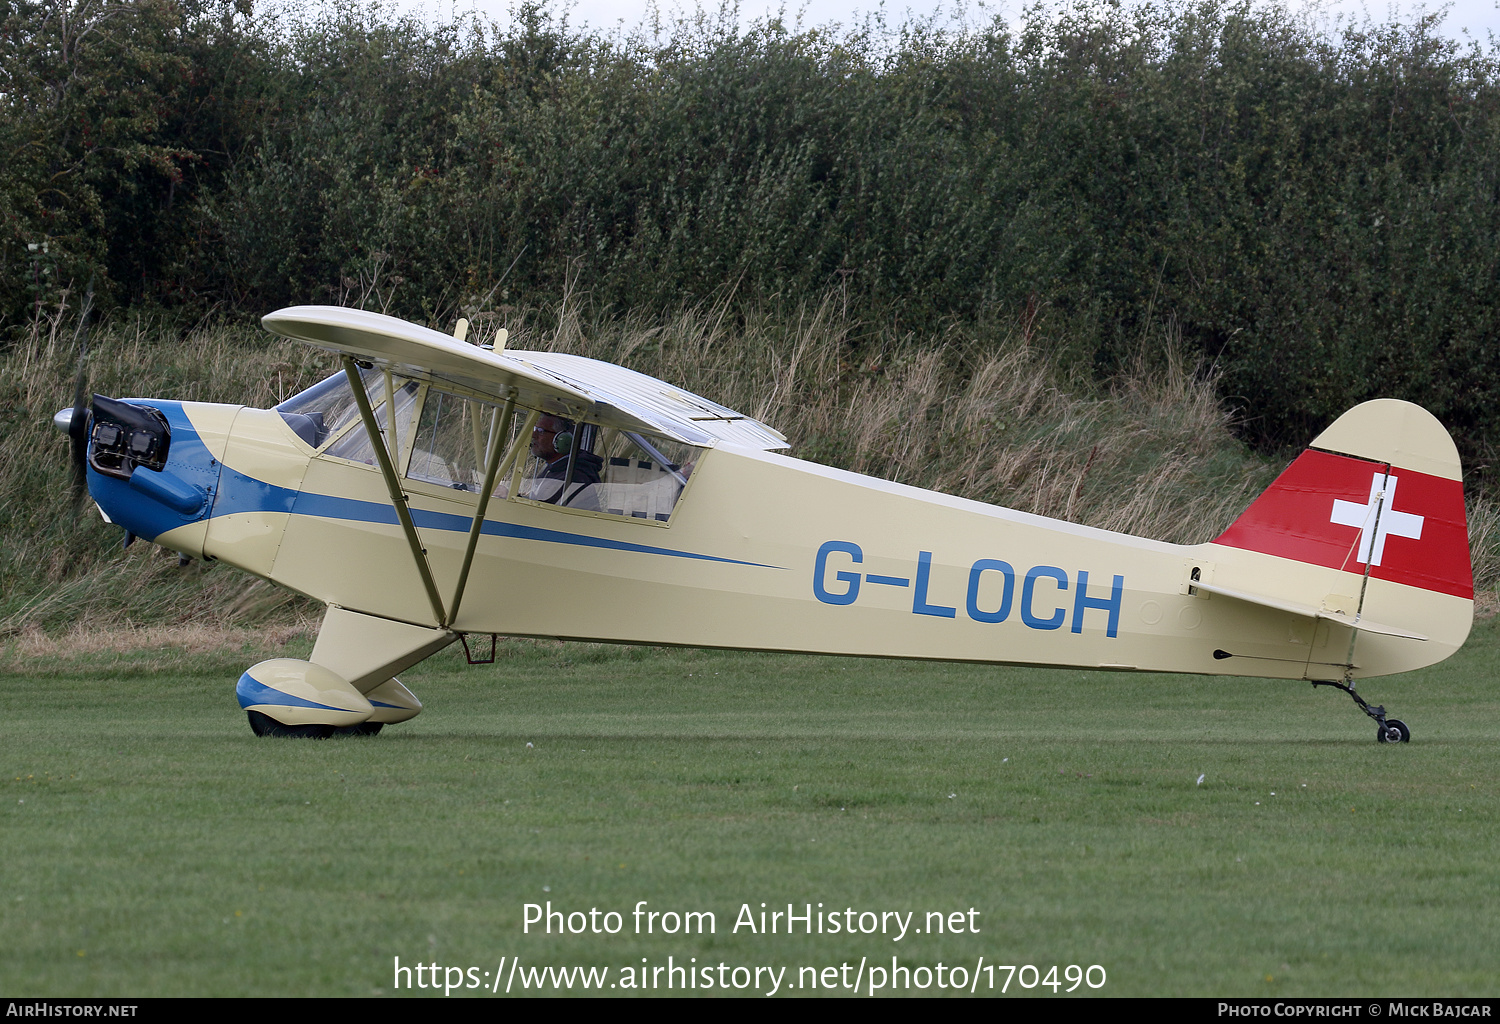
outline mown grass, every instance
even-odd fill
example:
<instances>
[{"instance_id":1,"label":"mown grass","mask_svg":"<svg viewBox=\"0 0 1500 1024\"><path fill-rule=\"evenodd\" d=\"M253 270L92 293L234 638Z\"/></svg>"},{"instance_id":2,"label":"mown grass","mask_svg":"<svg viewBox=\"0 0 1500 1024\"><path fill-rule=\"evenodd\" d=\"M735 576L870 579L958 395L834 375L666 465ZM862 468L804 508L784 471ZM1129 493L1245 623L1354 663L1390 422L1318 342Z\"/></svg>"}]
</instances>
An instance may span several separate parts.
<instances>
[{"instance_id":1,"label":"mown grass","mask_svg":"<svg viewBox=\"0 0 1500 1024\"><path fill-rule=\"evenodd\" d=\"M1363 687L1412 726L1412 744L1385 747L1344 696L1295 684L514 642L492 668L466 668L451 650L405 675L429 710L371 740L257 741L231 698L236 674L261 656L306 654L309 638L294 633L188 655L165 636L125 654L6 646L0 665L6 712L0 719L1 990L14 995L365 995L392 992L393 958L493 970L502 955L536 966L683 962L820 967L869 962L1103 965L1109 995L1492 995L1500 936L1500 771L1492 758L1500 717L1491 679L1500 633L1493 619L1448 663ZM733 934L742 903L928 912L978 909L979 934L906 937ZM523 904L549 901L562 910L620 910L627 924L620 936L522 934ZM714 936L631 935L628 912L642 899L653 909L714 911Z\"/></svg>"}]
</instances>

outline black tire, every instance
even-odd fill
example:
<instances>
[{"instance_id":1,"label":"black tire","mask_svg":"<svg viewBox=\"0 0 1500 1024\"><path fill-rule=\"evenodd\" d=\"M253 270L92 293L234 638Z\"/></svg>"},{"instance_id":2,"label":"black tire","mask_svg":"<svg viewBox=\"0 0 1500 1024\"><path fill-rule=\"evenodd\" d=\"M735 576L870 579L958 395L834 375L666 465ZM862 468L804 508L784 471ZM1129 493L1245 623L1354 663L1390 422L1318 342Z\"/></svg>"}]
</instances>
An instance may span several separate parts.
<instances>
[{"instance_id":1,"label":"black tire","mask_svg":"<svg viewBox=\"0 0 1500 1024\"><path fill-rule=\"evenodd\" d=\"M1409 742L1410 738L1409 730L1405 724L1398 720L1390 719L1382 726L1377 726L1377 742L1382 743L1394 743Z\"/></svg>"},{"instance_id":2,"label":"black tire","mask_svg":"<svg viewBox=\"0 0 1500 1024\"><path fill-rule=\"evenodd\" d=\"M372 722L363 722L355 725L335 728L333 733L334 737L347 737L374 736L380 732L384 723Z\"/></svg>"},{"instance_id":3,"label":"black tire","mask_svg":"<svg viewBox=\"0 0 1500 1024\"><path fill-rule=\"evenodd\" d=\"M266 737L324 739L333 735L335 730L334 726L314 724L292 726L283 724L259 711L248 710L247 715L251 729L257 736Z\"/></svg>"}]
</instances>

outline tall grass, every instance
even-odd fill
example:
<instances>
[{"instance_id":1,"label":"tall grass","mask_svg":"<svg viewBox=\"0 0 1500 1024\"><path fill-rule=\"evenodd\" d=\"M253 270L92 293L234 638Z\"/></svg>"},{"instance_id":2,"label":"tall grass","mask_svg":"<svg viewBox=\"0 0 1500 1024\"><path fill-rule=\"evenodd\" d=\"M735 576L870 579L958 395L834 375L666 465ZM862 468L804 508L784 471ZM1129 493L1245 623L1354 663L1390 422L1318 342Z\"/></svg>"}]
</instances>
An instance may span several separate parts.
<instances>
[{"instance_id":1,"label":"tall grass","mask_svg":"<svg viewBox=\"0 0 1500 1024\"><path fill-rule=\"evenodd\" d=\"M559 309L519 311L506 316L510 349L559 350L618 362L722 401L782 429L796 457L1069 521L1181 543L1208 541L1224 528L1274 476L1285 461L1258 456L1236 439L1212 373L1190 358L1170 320L1140 337L1129 368L1104 387L1086 375L1068 377L1025 321L954 325L935 335L915 336L850 318L833 296L814 306L731 310L728 304L689 308L662 322L599 314L569 297ZM142 624L293 622L316 612L309 604L225 566L186 565L146 543L120 551L120 531L103 525L87 502L73 505L65 439L50 427L51 413L70 404L77 363L72 324L57 310L35 319L27 341L0 357L6 444L0 451L0 634ZM91 388L101 393L268 406L336 370L330 357L241 324L218 322L185 329L168 321L134 317L94 328L88 343L87 367ZM1477 584L1490 592L1500 577L1500 511L1478 498L1470 506ZM501 325L493 315L475 323L481 338Z\"/></svg>"}]
</instances>

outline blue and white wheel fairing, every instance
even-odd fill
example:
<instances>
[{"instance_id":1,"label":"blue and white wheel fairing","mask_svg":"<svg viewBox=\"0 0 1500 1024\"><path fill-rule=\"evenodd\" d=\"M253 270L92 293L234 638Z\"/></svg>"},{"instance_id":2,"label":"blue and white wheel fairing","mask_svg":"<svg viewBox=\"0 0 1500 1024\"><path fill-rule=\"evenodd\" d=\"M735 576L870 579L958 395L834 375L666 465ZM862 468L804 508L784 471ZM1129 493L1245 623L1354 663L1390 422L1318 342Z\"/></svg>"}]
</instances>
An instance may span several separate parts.
<instances>
[{"instance_id":1,"label":"blue and white wheel fairing","mask_svg":"<svg viewBox=\"0 0 1500 1024\"><path fill-rule=\"evenodd\" d=\"M375 723L392 724L409 720L422 710L422 703L397 678L391 678L363 694L373 707L373 713L370 721Z\"/></svg>"},{"instance_id":2,"label":"blue and white wheel fairing","mask_svg":"<svg viewBox=\"0 0 1500 1024\"><path fill-rule=\"evenodd\" d=\"M236 687L236 695L241 708L248 712L262 715L285 727L317 726L339 728L357 725L368 720L374 711L372 704L347 681L327 668L296 659L272 659L253 666L241 676Z\"/></svg>"}]
</instances>

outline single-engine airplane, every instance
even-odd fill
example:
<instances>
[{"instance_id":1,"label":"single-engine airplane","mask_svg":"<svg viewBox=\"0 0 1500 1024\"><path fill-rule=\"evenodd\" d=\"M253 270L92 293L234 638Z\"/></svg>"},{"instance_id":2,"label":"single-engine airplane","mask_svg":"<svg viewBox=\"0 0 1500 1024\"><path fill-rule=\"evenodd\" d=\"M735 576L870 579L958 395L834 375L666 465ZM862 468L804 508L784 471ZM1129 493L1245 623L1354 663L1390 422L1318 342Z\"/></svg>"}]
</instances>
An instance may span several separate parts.
<instances>
[{"instance_id":1,"label":"single-engine airplane","mask_svg":"<svg viewBox=\"0 0 1500 1024\"><path fill-rule=\"evenodd\" d=\"M423 706L396 676L456 640L497 635L1102 669L1224 674L1304 680L1345 690L1376 723L1379 742L1407 742L1410 730L1356 693L1356 680L1429 666L1454 653L1471 629L1473 590L1459 454L1443 426L1421 407L1390 399L1363 403L1340 417L1215 541L1190 547L1117 534L791 459L782 433L719 404L617 365L561 353L506 351L504 330L488 348L466 342L464 320L453 336L359 309L302 305L265 316L268 331L338 354L344 370L271 409L99 396L57 414L105 520L182 555L220 560L325 603L327 609L310 660L272 659L247 669L235 692L258 736L368 734L415 716Z\"/></svg>"}]
</instances>

